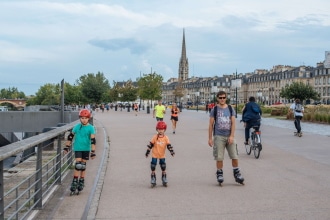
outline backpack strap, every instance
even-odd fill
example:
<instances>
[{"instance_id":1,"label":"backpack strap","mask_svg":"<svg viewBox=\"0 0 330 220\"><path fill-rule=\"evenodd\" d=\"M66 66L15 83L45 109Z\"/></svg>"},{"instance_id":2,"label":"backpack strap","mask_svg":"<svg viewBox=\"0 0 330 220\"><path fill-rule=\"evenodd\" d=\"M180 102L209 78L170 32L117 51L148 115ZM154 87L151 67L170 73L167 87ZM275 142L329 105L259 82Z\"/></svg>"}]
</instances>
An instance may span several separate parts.
<instances>
[{"instance_id":1,"label":"backpack strap","mask_svg":"<svg viewBox=\"0 0 330 220\"><path fill-rule=\"evenodd\" d=\"M228 105L228 107L230 111L230 115L232 118L233 114L233 109L231 105Z\"/></svg>"}]
</instances>

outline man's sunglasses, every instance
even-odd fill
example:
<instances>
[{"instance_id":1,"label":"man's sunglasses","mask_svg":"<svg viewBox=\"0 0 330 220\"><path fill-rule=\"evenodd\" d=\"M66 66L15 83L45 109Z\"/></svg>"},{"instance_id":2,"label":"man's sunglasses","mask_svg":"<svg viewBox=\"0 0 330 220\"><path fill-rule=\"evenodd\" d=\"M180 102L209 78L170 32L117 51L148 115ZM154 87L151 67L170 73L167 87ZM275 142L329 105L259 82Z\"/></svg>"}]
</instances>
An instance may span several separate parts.
<instances>
[{"instance_id":1,"label":"man's sunglasses","mask_svg":"<svg viewBox=\"0 0 330 220\"><path fill-rule=\"evenodd\" d=\"M216 98L221 99L226 99L226 97L219 97L219 96Z\"/></svg>"}]
</instances>

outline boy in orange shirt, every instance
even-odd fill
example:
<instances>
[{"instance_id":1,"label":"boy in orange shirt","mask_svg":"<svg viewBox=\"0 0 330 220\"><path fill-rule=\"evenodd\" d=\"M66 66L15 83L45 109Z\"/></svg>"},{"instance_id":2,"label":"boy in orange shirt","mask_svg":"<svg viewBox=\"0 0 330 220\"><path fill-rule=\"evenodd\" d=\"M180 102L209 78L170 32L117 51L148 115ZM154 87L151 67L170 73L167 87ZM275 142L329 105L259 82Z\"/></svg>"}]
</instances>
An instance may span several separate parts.
<instances>
[{"instance_id":1,"label":"boy in orange shirt","mask_svg":"<svg viewBox=\"0 0 330 220\"><path fill-rule=\"evenodd\" d=\"M151 150L152 152L151 169L151 185L153 188L156 184L156 175L155 171L157 163L158 158L159 160L159 164L161 168L162 172L162 180L163 186L167 186L166 172L166 168L165 155L166 147L170 152L171 154L174 158L175 152L174 154L173 146L171 146L168 136L165 135L165 133L167 126L165 122L161 121L159 121L156 126L156 128L157 134L153 136L150 142L147 146L147 150L145 156L148 157L150 153Z\"/></svg>"}]
</instances>

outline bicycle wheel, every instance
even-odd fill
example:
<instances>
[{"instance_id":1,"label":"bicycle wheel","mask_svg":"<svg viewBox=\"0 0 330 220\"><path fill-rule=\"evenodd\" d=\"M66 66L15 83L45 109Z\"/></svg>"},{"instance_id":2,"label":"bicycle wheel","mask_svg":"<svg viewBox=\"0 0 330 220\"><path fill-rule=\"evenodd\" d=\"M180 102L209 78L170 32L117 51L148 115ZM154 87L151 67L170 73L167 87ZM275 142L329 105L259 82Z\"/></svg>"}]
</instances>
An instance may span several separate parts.
<instances>
[{"instance_id":1,"label":"bicycle wheel","mask_svg":"<svg viewBox=\"0 0 330 220\"><path fill-rule=\"evenodd\" d=\"M254 148L254 155L256 159L258 159L260 155L260 147L258 146L261 144L257 144L259 145Z\"/></svg>"},{"instance_id":2,"label":"bicycle wheel","mask_svg":"<svg viewBox=\"0 0 330 220\"><path fill-rule=\"evenodd\" d=\"M245 147L247 155L250 155L251 153L252 148L253 144L252 146L253 142L253 138L254 136L252 132L251 135L251 140L249 145L249 142L246 146L245 144Z\"/></svg>"},{"instance_id":3,"label":"bicycle wheel","mask_svg":"<svg viewBox=\"0 0 330 220\"><path fill-rule=\"evenodd\" d=\"M250 155L251 153L251 147L248 143L246 146L245 144L245 147L247 155Z\"/></svg>"},{"instance_id":4,"label":"bicycle wheel","mask_svg":"<svg viewBox=\"0 0 330 220\"><path fill-rule=\"evenodd\" d=\"M256 134L254 138L254 143L255 145L253 151L254 149L254 155L256 159L258 159L260 155L260 153L261 143L257 143L260 141L258 141L258 137Z\"/></svg>"}]
</instances>

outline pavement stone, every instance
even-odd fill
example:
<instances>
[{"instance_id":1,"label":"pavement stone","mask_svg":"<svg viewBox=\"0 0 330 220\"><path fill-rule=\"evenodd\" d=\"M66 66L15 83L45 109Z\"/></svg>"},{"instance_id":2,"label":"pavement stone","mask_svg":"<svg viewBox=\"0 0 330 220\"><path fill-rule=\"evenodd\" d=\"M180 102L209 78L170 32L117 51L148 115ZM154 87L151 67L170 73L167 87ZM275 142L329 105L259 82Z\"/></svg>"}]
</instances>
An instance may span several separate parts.
<instances>
[{"instance_id":1,"label":"pavement stone","mask_svg":"<svg viewBox=\"0 0 330 220\"><path fill-rule=\"evenodd\" d=\"M185 110L180 114L176 134L172 134L169 112L165 115L165 121L168 125L167 133L175 150L175 157L171 157L168 151L167 158L168 187L163 187L161 183L160 166L156 168L158 185L154 188L150 187L150 159L144 156L147 144L155 131L156 120L149 114L140 111L137 117L133 112L117 111L102 112L95 113L95 125L97 129L97 159L88 163L87 171L90 177L82 194L71 198L68 190L71 180L61 186L62 194L57 192L60 196L56 196L47 204L42 212L46 211L51 203L52 209L48 213L47 219L174 219L182 220L193 219L330 219L330 187L329 183L330 161L329 134L320 132L316 134L312 130L317 129L329 131L329 126L320 129L320 125L307 126L307 123L303 123L304 136L300 138L293 135L293 122L273 119L263 119L262 126L262 138L263 148L259 159L255 159L253 154L247 155L243 144L244 140L244 126L239 122L240 116L236 122L236 139L240 156L239 164L245 180L244 186L235 183L232 172L231 162L226 153L224 164L224 182L222 188L217 184L215 174L216 170L211 148L207 145L208 131L208 115L204 112L189 111ZM37 219L44 219L40 214Z\"/></svg>"}]
</instances>

